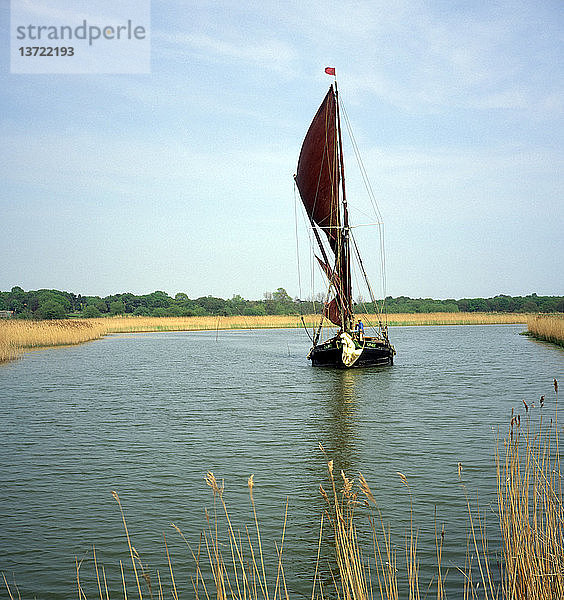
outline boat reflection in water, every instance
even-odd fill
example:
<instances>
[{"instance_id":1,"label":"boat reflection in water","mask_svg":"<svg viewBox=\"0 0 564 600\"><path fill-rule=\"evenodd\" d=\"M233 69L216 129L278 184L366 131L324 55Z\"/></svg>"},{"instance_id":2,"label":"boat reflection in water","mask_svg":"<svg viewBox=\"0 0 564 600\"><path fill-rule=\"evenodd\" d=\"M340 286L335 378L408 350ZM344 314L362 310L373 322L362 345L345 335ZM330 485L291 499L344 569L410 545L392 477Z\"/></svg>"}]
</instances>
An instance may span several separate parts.
<instances>
[{"instance_id":1,"label":"boat reflection in water","mask_svg":"<svg viewBox=\"0 0 564 600\"><path fill-rule=\"evenodd\" d=\"M345 370L333 371L334 378L326 400L327 429L325 439L320 441L324 447L329 459L334 461L335 472L339 474L341 470L348 474L354 474L358 469L359 454L358 449L359 436L358 415L357 371Z\"/></svg>"}]
</instances>

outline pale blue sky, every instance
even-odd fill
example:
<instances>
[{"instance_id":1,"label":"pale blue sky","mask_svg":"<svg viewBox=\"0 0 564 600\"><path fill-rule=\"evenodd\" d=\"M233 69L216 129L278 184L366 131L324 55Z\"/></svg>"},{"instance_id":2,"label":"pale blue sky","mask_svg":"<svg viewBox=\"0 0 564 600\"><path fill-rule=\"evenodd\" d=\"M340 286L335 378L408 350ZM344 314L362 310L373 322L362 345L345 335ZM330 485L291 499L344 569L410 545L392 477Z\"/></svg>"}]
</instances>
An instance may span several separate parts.
<instances>
[{"instance_id":1,"label":"pale blue sky","mask_svg":"<svg viewBox=\"0 0 564 600\"><path fill-rule=\"evenodd\" d=\"M99 295L128 291L141 294L160 289L172 294L259 297L282 286L293 296L311 291L298 286L293 175L303 136L332 79L322 71L326 65L336 66L341 94L385 221L388 295L452 298L506 294L563 294L564 14L562 1L455 2L451 1L280 2L152 0L152 73L148 75L13 75L9 73L9 2L2 0L0 8L2 44L0 87L1 109L0 290L50 288ZM367 239L364 259L372 272L378 268L377 244ZM353 204L357 188L351 167L349 198Z\"/></svg>"}]
</instances>

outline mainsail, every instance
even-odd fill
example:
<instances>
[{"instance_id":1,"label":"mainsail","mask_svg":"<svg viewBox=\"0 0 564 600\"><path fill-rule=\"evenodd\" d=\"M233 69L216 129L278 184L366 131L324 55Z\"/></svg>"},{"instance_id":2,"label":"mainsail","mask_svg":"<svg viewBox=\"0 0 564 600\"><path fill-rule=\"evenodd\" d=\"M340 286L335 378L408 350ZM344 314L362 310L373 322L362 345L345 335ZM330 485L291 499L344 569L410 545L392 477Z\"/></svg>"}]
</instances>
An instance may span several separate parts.
<instances>
[{"instance_id":1,"label":"mainsail","mask_svg":"<svg viewBox=\"0 0 564 600\"><path fill-rule=\"evenodd\" d=\"M339 168L337 154L335 95L332 85L315 116L304 139L298 162L295 180L306 211L311 220L324 231L334 252L336 253L339 222L338 188L339 184Z\"/></svg>"},{"instance_id":2,"label":"mainsail","mask_svg":"<svg viewBox=\"0 0 564 600\"><path fill-rule=\"evenodd\" d=\"M352 317L350 278L348 262L348 239L346 207L340 208L339 195L340 172L339 149L337 98L332 85L318 110L305 136L299 158L295 180L306 211L310 219L324 259L318 259L331 285L335 291L335 298L325 306L325 316L335 324L345 328ZM330 267L327 255L315 226L319 227L326 235L330 247L334 254L334 268Z\"/></svg>"}]
</instances>

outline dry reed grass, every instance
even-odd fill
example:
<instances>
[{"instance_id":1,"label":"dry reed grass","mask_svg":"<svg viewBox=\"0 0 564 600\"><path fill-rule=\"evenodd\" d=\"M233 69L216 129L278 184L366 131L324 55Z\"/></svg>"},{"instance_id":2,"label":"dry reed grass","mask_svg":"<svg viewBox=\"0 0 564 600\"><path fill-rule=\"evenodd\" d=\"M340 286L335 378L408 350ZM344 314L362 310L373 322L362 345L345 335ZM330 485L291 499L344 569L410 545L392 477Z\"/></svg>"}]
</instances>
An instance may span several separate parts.
<instances>
[{"instance_id":1,"label":"dry reed grass","mask_svg":"<svg viewBox=\"0 0 564 600\"><path fill-rule=\"evenodd\" d=\"M530 316L527 321L528 329L527 333L533 337L554 343L564 346L564 314L560 315L542 315Z\"/></svg>"},{"instance_id":2,"label":"dry reed grass","mask_svg":"<svg viewBox=\"0 0 564 600\"><path fill-rule=\"evenodd\" d=\"M493 324L517 324L526 323L529 315L522 313L493 313L465 312L447 312L443 313L426 313L404 314L388 314L388 323L393 326L418 325L470 325ZM370 315L366 317L374 321L375 315Z\"/></svg>"},{"instance_id":3,"label":"dry reed grass","mask_svg":"<svg viewBox=\"0 0 564 600\"><path fill-rule=\"evenodd\" d=\"M300 316L296 315L238 316L173 317L115 317L98 320L106 324L108 333L119 333L149 331L173 331L184 330L188 331L203 330L252 329L299 328L305 323L308 328L317 325L321 316L313 314ZM526 323L529 315L516 313L422 313L420 314L394 314L388 315L388 324L393 325L455 325L478 324L505 324ZM368 324L377 324L379 316L375 314L360 314L356 316ZM325 320L324 325L334 327L331 323Z\"/></svg>"},{"instance_id":4,"label":"dry reed grass","mask_svg":"<svg viewBox=\"0 0 564 600\"><path fill-rule=\"evenodd\" d=\"M510 435L505 440L503 453L497 456L499 521L503 539L504 576L503 585L504 597L531 600L543 600L549 598L564 598L564 514L558 424L556 415L554 423L543 429L542 418L537 432L531 432L528 418L524 431L519 426L520 419L512 419ZM555 402L558 403L558 381L554 379ZM543 396L540 404L545 404Z\"/></svg>"},{"instance_id":5,"label":"dry reed grass","mask_svg":"<svg viewBox=\"0 0 564 600\"><path fill-rule=\"evenodd\" d=\"M96 320L105 325L107 333L149 332L154 331L190 331L240 329L260 329L293 328L301 326L301 321L299 316L268 315L270 316L230 316L176 317L130 317L120 316Z\"/></svg>"},{"instance_id":6,"label":"dry reed grass","mask_svg":"<svg viewBox=\"0 0 564 600\"><path fill-rule=\"evenodd\" d=\"M0 362L17 358L24 349L77 344L101 338L107 332L103 323L90 320L53 320L49 321L11 320L0 320Z\"/></svg>"},{"instance_id":7,"label":"dry reed grass","mask_svg":"<svg viewBox=\"0 0 564 600\"><path fill-rule=\"evenodd\" d=\"M332 530L334 541L334 558L337 569L332 574L332 586L337 598L345 600L372 600L375 596L388 600L398 600L404 596L401 592L401 585L398 579L398 567L397 546L392 540L390 529L385 524L373 494L365 478L360 473L357 484L346 476L344 472L340 472L341 485L340 490L335 477L333 461L329 460L327 465L331 486L329 494L320 485L320 492L326 503L326 514ZM418 534L414 526L412 499L408 480L403 473L397 473L410 494L410 523L405 539L405 567L408 598L413 599L420 597L419 568L417 553ZM368 518L370 538L362 543L357 526L358 516L365 507L370 510ZM332 597L331 590L325 589L321 581L314 578L312 598ZM440 569L442 549L442 538L437 544L437 555L439 567L437 582L437 598L442 598L443 580ZM316 574L319 567L316 563Z\"/></svg>"}]
</instances>

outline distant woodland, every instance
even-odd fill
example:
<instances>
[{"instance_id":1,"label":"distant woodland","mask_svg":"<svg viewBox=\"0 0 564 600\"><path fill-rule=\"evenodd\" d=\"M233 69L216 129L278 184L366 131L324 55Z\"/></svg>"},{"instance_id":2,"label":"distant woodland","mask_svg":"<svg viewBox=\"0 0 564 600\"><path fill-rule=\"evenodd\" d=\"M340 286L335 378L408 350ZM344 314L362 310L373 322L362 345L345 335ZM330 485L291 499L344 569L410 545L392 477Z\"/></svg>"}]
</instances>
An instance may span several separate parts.
<instances>
[{"instance_id":1,"label":"distant woodland","mask_svg":"<svg viewBox=\"0 0 564 600\"><path fill-rule=\"evenodd\" d=\"M304 300L290 297L283 287L265 294L262 300L247 300L238 295L228 299L207 296L191 299L184 293L177 293L173 298L161 290L144 295L121 293L104 297L90 296L49 289L25 291L20 287L13 287L10 291L0 292L0 310L4 316L29 319L93 318L118 315L165 317L222 315L275 315L310 314L319 311L323 298ZM540 296L534 294L514 297L501 295L490 298L473 298L438 300L429 298L387 297L385 301L386 311L390 313L475 312L506 312L545 313L564 312L564 296ZM372 313L378 310L373 304L359 299L355 310L360 313Z\"/></svg>"}]
</instances>

